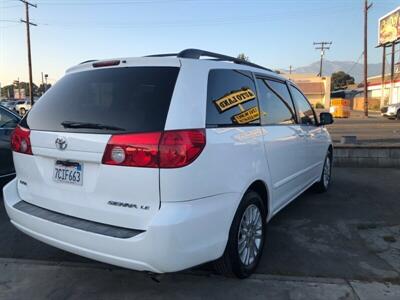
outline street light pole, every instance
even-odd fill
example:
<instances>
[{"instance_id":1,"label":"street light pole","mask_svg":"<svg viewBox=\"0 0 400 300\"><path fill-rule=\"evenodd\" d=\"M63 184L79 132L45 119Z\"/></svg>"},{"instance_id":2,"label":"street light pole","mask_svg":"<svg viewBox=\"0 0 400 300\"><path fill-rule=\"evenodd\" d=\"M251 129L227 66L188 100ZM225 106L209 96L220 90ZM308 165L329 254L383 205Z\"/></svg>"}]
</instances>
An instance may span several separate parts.
<instances>
[{"instance_id":1,"label":"street light pole","mask_svg":"<svg viewBox=\"0 0 400 300\"><path fill-rule=\"evenodd\" d=\"M48 81L48 74L45 74L45 84L46 82L44 90L46 92L47 91Z\"/></svg>"}]
</instances>

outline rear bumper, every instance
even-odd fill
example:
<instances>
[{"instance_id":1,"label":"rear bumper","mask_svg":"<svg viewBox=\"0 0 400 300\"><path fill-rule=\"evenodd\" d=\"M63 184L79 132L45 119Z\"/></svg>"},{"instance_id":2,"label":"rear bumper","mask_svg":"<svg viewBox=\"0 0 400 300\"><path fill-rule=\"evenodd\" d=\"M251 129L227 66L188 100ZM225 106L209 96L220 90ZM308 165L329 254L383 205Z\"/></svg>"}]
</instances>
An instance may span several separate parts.
<instances>
[{"instance_id":1,"label":"rear bumper","mask_svg":"<svg viewBox=\"0 0 400 300\"><path fill-rule=\"evenodd\" d=\"M11 222L21 231L41 241L64 250L86 257L103 262L140 271L150 271L158 273L179 271L209 261L216 259L222 255L226 245L231 222L240 198L239 194L230 193L184 202L162 203L162 207L154 217L146 231L131 238L124 239L111 237L90 232L59 224L25 213L13 207L17 203L21 201L17 191L16 178L4 187L4 203Z\"/></svg>"}]
</instances>

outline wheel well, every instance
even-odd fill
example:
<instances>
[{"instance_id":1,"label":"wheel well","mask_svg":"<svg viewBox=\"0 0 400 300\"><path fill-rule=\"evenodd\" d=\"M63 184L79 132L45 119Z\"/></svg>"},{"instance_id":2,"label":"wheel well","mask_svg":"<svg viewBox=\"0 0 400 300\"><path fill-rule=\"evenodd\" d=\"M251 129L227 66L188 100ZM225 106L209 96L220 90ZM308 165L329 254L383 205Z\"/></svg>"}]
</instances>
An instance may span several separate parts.
<instances>
[{"instance_id":1,"label":"wheel well","mask_svg":"<svg viewBox=\"0 0 400 300\"><path fill-rule=\"evenodd\" d=\"M269 203L268 191L266 186L264 182L260 180L256 180L258 181L253 182L248 189L256 192L262 197L264 205L266 211L266 215L268 216L269 210L268 201Z\"/></svg>"}]
</instances>

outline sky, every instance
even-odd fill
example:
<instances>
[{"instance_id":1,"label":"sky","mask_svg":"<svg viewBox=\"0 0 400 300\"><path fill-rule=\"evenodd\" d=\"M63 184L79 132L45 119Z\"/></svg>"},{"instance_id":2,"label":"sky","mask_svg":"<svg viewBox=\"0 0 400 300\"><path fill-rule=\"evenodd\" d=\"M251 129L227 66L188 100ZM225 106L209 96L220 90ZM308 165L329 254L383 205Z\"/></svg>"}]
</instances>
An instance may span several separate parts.
<instances>
[{"instance_id":1,"label":"sky","mask_svg":"<svg viewBox=\"0 0 400 300\"><path fill-rule=\"evenodd\" d=\"M62 77L68 67L89 59L141 56L150 54L177 52L186 48L198 48L234 56L244 52L253 62L275 69L288 69L290 64L294 68L306 65L319 60L319 51L314 49L313 41L333 41L331 49L326 52L325 59L340 61L362 61L361 56L363 49L363 0L148 0L30 0L38 7L30 9L31 22L35 22L38 26L31 26L31 40L34 83L39 84L41 80L41 72L48 74L50 84ZM0 0L0 82L3 87L18 78L22 81L28 81L26 37L26 27L18 21L25 16L24 4L17 0ZM369 63L377 63L381 61L382 49L376 49L378 21L380 17L391 11L400 5L400 0L374 0L369 13L368 39Z\"/></svg>"}]
</instances>

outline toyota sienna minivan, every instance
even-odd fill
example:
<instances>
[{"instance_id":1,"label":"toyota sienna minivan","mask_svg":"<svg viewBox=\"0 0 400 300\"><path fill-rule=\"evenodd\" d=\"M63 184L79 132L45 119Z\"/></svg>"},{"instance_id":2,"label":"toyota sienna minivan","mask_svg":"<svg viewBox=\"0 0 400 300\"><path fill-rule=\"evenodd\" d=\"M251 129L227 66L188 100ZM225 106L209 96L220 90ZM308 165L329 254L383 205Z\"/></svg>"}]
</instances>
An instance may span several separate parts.
<instances>
[{"instance_id":1,"label":"toyota sienna minivan","mask_svg":"<svg viewBox=\"0 0 400 300\"><path fill-rule=\"evenodd\" d=\"M13 133L11 143L17 177L3 189L5 206L11 221L19 230L43 242L85 257L128 268L158 273L178 271L207 262L213 262L217 271L223 274L246 278L254 272L260 260L265 242L267 222L289 203L311 186L321 192L326 191L330 183L332 164L332 142L324 125L332 123L332 115L323 113L318 117L305 96L296 85L268 69L236 58L196 49L188 49L176 54L163 54L137 58L88 61L71 68L33 107Z\"/></svg>"}]
</instances>

